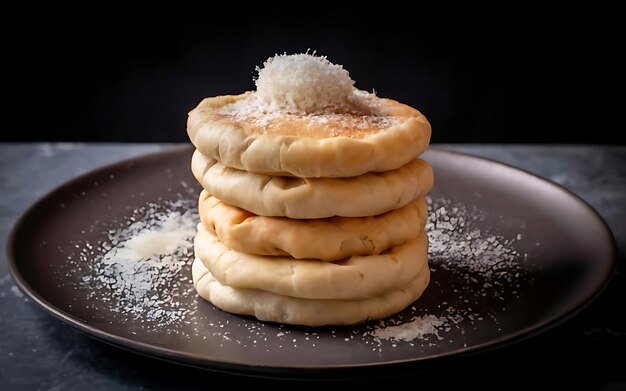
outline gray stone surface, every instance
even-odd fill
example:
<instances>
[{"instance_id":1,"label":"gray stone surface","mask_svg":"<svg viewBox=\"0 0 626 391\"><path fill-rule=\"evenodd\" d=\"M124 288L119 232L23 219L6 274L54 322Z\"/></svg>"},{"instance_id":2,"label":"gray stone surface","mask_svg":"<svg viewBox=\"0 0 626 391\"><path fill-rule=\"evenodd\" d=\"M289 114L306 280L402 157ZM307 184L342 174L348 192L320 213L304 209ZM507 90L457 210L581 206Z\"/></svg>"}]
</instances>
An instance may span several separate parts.
<instances>
[{"instance_id":1,"label":"gray stone surface","mask_svg":"<svg viewBox=\"0 0 626 391\"><path fill-rule=\"evenodd\" d=\"M399 379L369 381L360 385L402 388L407 383L420 387L448 387L452 386L506 389L524 384L537 387L550 383L561 387L598 388L626 387L626 321L623 316L626 285L623 271L626 246L626 147L594 146L554 146L439 145L445 148L466 152L505 162L537 174L558 183L576 193L590 204L605 218L616 238L620 261L619 270L604 293L589 307L578 316L553 330L521 343L477 356L442 363L430 372ZM0 255L0 390L66 390L207 389L224 380L243 386L264 386L272 380L257 380L214 373L175 365L144 357L103 344L75 331L43 312L25 298L14 285L7 271L6 254ZM0 144L0 246L6 248L8 233L19 215L38 198L66 180L101 165L139 154L164 149L167 145L145 144Z\"/></svg>"}]
</instances>

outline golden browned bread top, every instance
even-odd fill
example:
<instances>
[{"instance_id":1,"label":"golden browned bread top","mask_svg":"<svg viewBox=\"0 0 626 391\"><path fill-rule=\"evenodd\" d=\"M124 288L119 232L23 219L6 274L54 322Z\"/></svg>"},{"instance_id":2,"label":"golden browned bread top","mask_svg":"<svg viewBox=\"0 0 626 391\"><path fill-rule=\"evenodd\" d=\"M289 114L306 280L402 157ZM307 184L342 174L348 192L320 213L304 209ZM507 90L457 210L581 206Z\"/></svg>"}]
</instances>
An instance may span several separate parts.
<instances>
[{"instance_id":1,"label":"golden browned bread top","mask_svg":"<svg viewBox=\"0 0 626 391\"><path fill-rule=\"evenodd\" d=\"M400 124L413 117L423 117L420 112L408 106L393 100L380 98L374 95L356 89L348 103L345 107L339 107L321 112L307 113L299 113L289 112L268 106L258 99L255 92L249 92L241 95L231 96L223 96L203 101L197 109L205 110L208 120L236 126L249 135L266 135L306 137L319 139L342 136L359 139L375 134L388 128Z\"/></svg>"}]
</instances>

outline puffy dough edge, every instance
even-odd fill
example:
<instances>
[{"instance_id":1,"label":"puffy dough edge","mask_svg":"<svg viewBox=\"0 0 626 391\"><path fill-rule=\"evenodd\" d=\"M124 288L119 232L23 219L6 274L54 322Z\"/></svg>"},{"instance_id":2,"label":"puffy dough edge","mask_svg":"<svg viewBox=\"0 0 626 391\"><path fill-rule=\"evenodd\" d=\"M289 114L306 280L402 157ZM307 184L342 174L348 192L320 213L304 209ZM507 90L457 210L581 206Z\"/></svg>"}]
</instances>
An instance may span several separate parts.
<instances>
[{"instance_id":1,"label":"puffy dough edge","mask_svg":"<svg viewBox=\"0 0 626 391\"><path fill-rule=\"evenodd\" d=\"M414 278L423 265L427 263L428 253L428 238L425 231L421 231L417 238L390 249L380 255L356 256L337 262L327 262L316 260L296 260L290 257L271 257L244 253L226 248L218 239L199 224L194 243L195 257L199 258L221 284L237 288L257 289L288 296L312 299L361 299L376 296L390 290L404 285Z\"/></svg>"},{"instance_id":2,"label":"puffy dough edge","mask_svg":"<svg viewBox=\"0 0 626 391\"><path fill-rule=\"evenodd\" d=\"M276 175L291 175L304 178L313 177L347 177L360 175L369 172L378 172L391 170L400 167L423 153L428 146L431 134L431 127L426 117L417 110L410 108L414 116L406 119L403 123L389 127L375 134L359 139L343 136L319 138L258 134L248 134L240 127L223 120L212 120L208 118L211 113L223 106L241 99L248 94L206 98L194 109L189 113L187 130L191 141L205 156L218 160L226 166L246 171Z\"/></svg>"},{"instance_id":3,"label":"puffy dough edge","mask_svg":"<svg viewBox=\"0 0 626 391\"><path fill-rule=\"evenodd\" d=\"M217 236L226 247L237 251L261 255L276 256L290 256L297 259L319 259L325 261L334 261L357 255L376 255L390 248L415 238L424 227L427 217L428 209L426 201L422 198L403 207L377 216L356 218L336 217L325 219L297 220L281 217L258 216L235 206L230 205L210 195L207 191L202 191L199 200L199 211L201 222L206 229Z\"/></svg>"},{"instance_id":4,"label":"puffy dough edge","mask_svg":"<svg viewBox=\"0 0 626 391\"><path fill-rule=\"evenodd\" d=\"M223 285L215 278L199 259L195 259L192 268L192 276L195 289L201 297L224 311L244 315L255 316L258 320L310 326L339 325L350 325L388 317L401 311L420 297L428 286L430 279L430 271L428 265L424 264L415 278L404 286L376 297L359 300L328 300L302 299L285 296L253 289L237 289Z\"/></svg>"},{"instance_id":5,"label":"puffy dough edge","mask_svg":"<svg viewBox=\"0 0 626 391\"><path fill-rule=\"evenodd\" d=\"M363 217L381 214L404 206L411 202L423 197L432 188L434 181L432 167L423 159L413 159L403 166L393 170L381 173L366 173L360 176L345 178L294 178L252 173L227 167L196 150L192 158L192 172L203 188L220 200L261 216L284 216L295 219L315 219L335 216L354 217Z\"/></svg>"}]
</instances>

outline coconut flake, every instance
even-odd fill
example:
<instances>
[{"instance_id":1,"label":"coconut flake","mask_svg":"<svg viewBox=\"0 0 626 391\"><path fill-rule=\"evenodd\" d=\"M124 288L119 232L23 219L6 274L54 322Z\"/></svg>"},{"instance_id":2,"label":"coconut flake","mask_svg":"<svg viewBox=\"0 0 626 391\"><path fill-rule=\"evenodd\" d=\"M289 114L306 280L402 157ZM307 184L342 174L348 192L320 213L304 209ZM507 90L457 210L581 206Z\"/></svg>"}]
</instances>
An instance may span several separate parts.
<instances>
[{"instance_id":1,"label":"coconut flake","mask_svg":"<svg viewBox=\"0 0 626 391\"><path fill-rule=\"evenodd\" d=\"M278 109L290 112L302 112L309 113L331 108L341 107L345 106L352 92L354 83L349 74L342 66L331 63L325 56L318 57L307 53L289 55L285 54L269 58L264 63L262 68L257 67L258 75L256 82L258 97L272 109Z\"/></svg>"}]
</instances>

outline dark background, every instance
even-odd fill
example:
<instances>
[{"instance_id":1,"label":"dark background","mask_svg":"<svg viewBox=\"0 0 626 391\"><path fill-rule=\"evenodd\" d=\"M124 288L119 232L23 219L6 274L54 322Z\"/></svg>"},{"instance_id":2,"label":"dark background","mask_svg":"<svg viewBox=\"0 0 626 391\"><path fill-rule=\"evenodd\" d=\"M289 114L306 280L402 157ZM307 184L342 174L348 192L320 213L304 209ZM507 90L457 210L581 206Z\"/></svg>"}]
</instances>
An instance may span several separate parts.
<instances>
[{"instance_id":1,"label":"dark background","mask_svg":"<svg viewBox=\"0 0 626 391\"><path fill-rule=\"evenodd\" d=\"M45 11L25 18L20 31L2 27L5 54L5 103L0 141L186 141L185 116L203 97L224 94L237 94L253 88L253 68L275 53L300 52L312 48L348 69L357 86L420 108L433 124L433 142L616 143L615 131L621 126L609 119L621 110L614 96L621 94L612 71L620 68L612 57L624 47L617 42L618 24L609 20L612 12L570 8L551 14L542 9L486 10L499 16L478 18L462 12L443 16L412 12L388 3L386 10L362 13L333 11L332 6L312 12L258 11L242 5L232 10L161 9L157 15L146 12L106 11L77 16L46 16Z\"/></svg>"}]
</instances>

